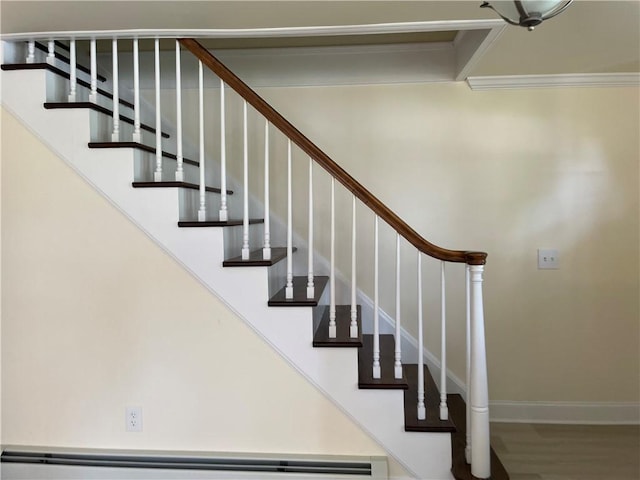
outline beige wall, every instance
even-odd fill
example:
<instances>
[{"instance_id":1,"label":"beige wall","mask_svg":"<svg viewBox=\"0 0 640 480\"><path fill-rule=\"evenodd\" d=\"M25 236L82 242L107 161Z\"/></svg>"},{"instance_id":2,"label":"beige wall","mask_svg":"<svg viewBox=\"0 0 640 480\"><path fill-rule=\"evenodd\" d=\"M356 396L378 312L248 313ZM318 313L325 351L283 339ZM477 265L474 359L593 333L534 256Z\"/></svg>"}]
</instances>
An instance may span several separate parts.
<instances>
[{"instance_id":1,"label":"beige wall","mask_svg":"<svg viewBox=\"0 0 640 480\"><path fill-rule=\"evenodd\" d=\"M639 93L637 88L554 89L474 92L463 84L271 89L260 90L267 100L427 239L449 248L486 250L489 254L485 283L486 315L491 400L541 401L638 402L640 389L639 326ZM450 305L451 321L449 346L452 371L463 379L463 327L454 315L462 315L460 306ZM425 287L432 315L425 342L434 353L439 353L437 322L437 286ZM551 271L537 270L537 248L558 248L562 268ZM393 314L393 290L384 289L382 306ZM392 253L383 249L383 268L392 276ZM403 252L405 271L412 269L413 253ZM437 282L437 265L430 265L425 275ZM412 303L402 310L408 325L413 313ZM361 252L370 270L370 245ZM317 230L326 245L326 224ZM461 271L452 268L452 276L460 281Z\"/></svg>"},{"instance_id":2,"label":"beige wall","mask_svg":"<svg viewBox=\"0 0 640 480\"><path fill-rule=\"evenodd\" d=\"M346 454L384 454L383 450L331 403L300 376L219 301L83 181L3 109L2 122L2 406L2 444L15 444L112 448ZM124 421L125 406L142 405L144 433L125 433ZM403 469L392 462L391 475L406 477Z\"/></svg>"}]
</instances>

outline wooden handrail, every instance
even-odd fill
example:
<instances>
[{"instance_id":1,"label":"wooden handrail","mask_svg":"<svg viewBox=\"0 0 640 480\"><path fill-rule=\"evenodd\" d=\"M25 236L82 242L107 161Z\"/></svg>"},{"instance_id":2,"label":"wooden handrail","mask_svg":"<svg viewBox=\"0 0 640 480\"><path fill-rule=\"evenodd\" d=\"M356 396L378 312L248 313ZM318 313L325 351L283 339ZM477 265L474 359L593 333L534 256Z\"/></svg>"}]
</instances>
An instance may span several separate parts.
<instances>
[{"instance_id":1,"label":"wooden handrail","mask_svg":"<svg viewBox=\"0 0 640 480\"><path fill-rule=\"evenodd\" d=\"M445 249L427 241L348 173L297 129L261 97L214 56L195 39L179 39L180 44L192 53L205 65L302 150L313 159L374 212L410 243L420 251L434 258L445 261L465 263L472 265L482 265L486 263L487 253Z\"/></svg>"}]
</instances>

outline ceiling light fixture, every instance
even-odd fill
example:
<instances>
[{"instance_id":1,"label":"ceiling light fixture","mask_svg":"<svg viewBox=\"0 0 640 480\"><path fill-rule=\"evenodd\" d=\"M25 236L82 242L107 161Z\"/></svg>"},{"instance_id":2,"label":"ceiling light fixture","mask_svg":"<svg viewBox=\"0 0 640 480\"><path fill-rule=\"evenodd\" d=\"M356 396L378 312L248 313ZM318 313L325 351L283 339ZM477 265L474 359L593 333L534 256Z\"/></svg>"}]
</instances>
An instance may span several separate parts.
<instances>
[{"instance_id":1,"label":"ceiling light fixture","mask_svg":"<svg viewBox=\"0 0 640 480\"><path fill-rule=\"evenodd\" d=\"M525 27L531 32L536 26L544 21L557 15L566 9L573 0L562 0L558 1L550 0L514 0L512 1L497 1L491 2L485 1L481 4L480 8L489 8L493 10L503 19L508 23L513 25Z\"/></svg>"}]
</instances>

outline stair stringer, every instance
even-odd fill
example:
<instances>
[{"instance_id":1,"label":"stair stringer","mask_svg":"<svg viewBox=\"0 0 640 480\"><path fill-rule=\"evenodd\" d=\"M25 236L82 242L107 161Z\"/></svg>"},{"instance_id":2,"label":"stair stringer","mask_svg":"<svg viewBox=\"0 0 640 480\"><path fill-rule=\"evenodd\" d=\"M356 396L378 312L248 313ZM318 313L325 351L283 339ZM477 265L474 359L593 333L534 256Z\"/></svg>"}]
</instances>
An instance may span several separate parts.
<instances>
[{"instance_id":1,"label":"stair stringer","mask_svg":"<svg viewBox=\"0 0 640 480\"><path fill-rule=\"evenodd\" d=\"M179 215L178 194L175 189L133 189L134 155L132 149L106 150L91 150L86 146L90 137L91 112L81 109L45 110L42 105L46 98L46 72L39 70L2 72L2 104L46 145L164 250L241 318L291 365L365 431L405 468L417 478L423 480L453 479L450 471L452 458L450 434L404 432L403 390L358 390L357 353L355 349L321 349L312 347L313 311L307 307L268 307L268 269L252 267L238 269L223 269L224 236L221 228L203 228L181 229L176 226Z\"/></svg>"}]
</instances>

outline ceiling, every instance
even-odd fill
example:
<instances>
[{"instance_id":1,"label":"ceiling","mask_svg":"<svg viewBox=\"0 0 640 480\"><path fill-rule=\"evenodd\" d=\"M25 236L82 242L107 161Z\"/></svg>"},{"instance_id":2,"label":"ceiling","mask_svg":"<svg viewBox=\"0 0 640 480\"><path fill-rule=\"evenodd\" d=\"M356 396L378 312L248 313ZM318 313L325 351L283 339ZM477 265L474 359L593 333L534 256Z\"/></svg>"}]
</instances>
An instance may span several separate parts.
<instances>
[{"instance_id":1,"label":"ceiling","mask_svg":"<svg viewBox=\"0 0 640 480\"><path fill-rule=\"evenodd\" d=\"M32 32L137 29L221 29L354 25L385 23L455 20L497 19L493 11L479 8L480 1L195 1L184 0L168 1L18 1L1 0L0 5L0 26L2 34ZM529 32L523 28L509 26L475 65L471 74L475 76L580 73L640 72L640 1L602 1L576 0L564 13ZM340 37L250 40L218 40L217 48L254 48L258 46L316 46L341 44L425 42L434 40L427 34L408 34L392 37L349 38ZM446 42L452 34L444 32Z\"/></svg>"}]
</instances>

